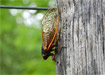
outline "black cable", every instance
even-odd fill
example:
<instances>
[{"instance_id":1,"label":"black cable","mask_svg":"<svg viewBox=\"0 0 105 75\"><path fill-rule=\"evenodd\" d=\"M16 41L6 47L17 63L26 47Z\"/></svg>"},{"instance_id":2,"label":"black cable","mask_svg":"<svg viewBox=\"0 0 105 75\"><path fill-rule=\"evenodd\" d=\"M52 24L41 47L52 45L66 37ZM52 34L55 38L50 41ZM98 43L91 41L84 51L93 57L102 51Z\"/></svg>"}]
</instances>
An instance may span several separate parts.
<instances>
[{"instance_id":1,"label":"black cable","mask_svg":"<svg viewBox=\"0 0 105 75\"><path fill-rule=\"evenodd\" d=\"M44 7L31 7L19 6L10 6L0 5L0 9L21 9L34 10L48 10L50 8Z\"/></svg>"}]
</instances>

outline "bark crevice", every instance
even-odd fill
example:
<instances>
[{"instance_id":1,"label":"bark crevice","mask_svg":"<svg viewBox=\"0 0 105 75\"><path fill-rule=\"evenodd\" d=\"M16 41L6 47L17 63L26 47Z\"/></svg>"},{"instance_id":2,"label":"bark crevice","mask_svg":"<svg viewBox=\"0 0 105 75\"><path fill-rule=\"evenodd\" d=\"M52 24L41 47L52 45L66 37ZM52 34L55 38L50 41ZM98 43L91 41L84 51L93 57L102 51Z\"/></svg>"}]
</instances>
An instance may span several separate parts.
<instances>
[{"instance_id":1,"label":"bark crevice","mask_svg":"<svg viewBox=\"0 0 105 75\"><path fill-rule=\"evenodd\" d=\"M56 50L56 61L58 61L58 63L56 65L56 69L57 75L105 75L105 39L105 0L65 0L57 0L57 6L60 17L60 26L62 27L61 34L62 34L61 39L58 44L58 45L66 47L64 46L68 47L66 48L58 49L58 54Z\"/></svg>"}]
</instances>

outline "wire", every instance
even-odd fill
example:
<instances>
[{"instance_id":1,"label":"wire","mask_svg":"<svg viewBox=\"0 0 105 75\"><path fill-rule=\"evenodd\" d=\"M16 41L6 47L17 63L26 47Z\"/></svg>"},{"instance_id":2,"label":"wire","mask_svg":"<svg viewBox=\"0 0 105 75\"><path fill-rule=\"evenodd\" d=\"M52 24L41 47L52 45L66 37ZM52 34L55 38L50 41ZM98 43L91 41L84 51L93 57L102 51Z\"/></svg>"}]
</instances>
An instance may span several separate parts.
<instances>
[{"instance_id":1,"label":"wire","mask_svg":"<svg viewBox=\"0 0 105 75\"><path fill-rule=\"evenodd\" d=\"M48 10L50 8L44 7L31 7L19 6L10 6L0 5L0 9L21 9L34 10Z\"/></svg>"}]
</instances>

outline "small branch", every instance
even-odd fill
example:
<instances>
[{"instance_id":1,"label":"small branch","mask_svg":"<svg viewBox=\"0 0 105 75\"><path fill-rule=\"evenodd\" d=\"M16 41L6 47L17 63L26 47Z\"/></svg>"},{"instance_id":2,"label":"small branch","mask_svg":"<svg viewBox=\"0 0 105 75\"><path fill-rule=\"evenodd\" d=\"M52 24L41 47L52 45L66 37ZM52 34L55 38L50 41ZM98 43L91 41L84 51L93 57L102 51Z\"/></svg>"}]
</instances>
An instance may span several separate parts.
<instances>
[{"instance_id":1,"label":"small branch","mask_svg":"<svg viewBox=\"0 0 105 75\"><path fill-rule=\"evenodd\" d=\"M34 10L48 10L50 8L44 7L31 7L19 6L10 6L0 5L0 9L21 9Z\"/></svg>"}]
</instances>

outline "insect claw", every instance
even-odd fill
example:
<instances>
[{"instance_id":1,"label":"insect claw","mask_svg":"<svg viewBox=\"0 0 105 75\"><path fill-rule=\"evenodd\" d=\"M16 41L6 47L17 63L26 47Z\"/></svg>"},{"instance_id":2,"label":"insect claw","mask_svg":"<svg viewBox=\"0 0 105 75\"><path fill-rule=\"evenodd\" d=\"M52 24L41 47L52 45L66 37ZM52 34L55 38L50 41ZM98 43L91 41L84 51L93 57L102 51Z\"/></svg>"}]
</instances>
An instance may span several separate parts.
<instances>
[{"instance_id":1,"label":"insect claw","mask_svg":"<svg viewBox=\"0 0 105 75\"><path fill-rule=\"evenodd\" d=\"M66 48L68 47L62 46L58 47L61 48Z\"/></svg>"},{"instance_id":2,"label":"insect claw","mask_svg":"<svg viewBox=\"0 0 105 75\"><path fill-rule=\"evenodd\" d=\"M50 52L50 56L52 56L52 60L55 61L55 54L51 53Z\"/></svg>"},{"instance_id":3,"label":"insect claw","mask_svg":"<svg viewBox=\"0 0 105 75\"><path fill-rule=\"evenodd\" d=\"M63 46L59 46L57 47L56 48L56 49L61 48L68 48Z\"/></svg>"},{"instance_id":4,"label":"insect claw","mask_svg":"<svg viewBox=\"0 0 105 75\"><path fill-rule=\"evenodd\" d=\"M55 61L55 55L52 55L52 60Z\"/></svg>"}]
</instances>

